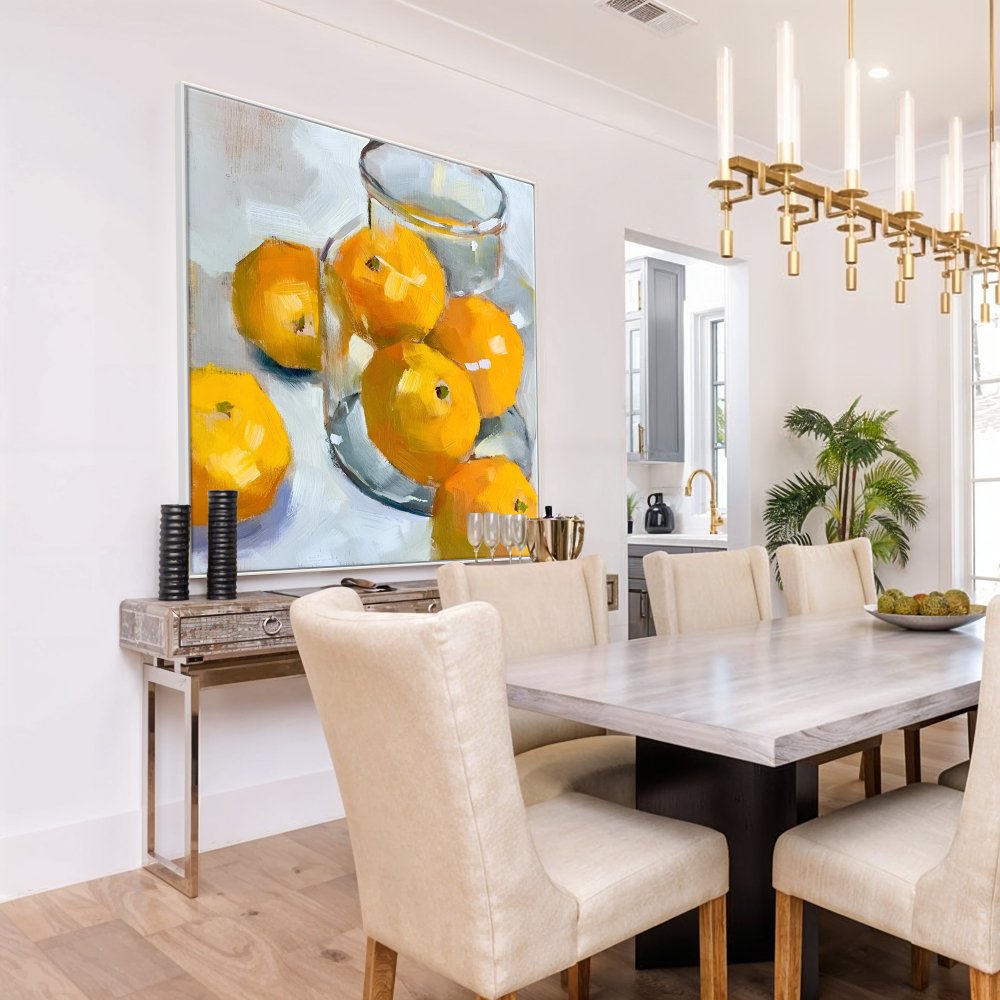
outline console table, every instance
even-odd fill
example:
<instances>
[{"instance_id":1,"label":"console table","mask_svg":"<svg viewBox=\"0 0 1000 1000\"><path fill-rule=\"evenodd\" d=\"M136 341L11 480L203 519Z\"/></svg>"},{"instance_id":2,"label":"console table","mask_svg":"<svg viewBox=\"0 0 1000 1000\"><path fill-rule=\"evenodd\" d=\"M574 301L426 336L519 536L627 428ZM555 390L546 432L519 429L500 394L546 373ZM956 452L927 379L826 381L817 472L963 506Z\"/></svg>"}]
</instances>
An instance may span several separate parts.
<instances>
[{"instance_id":1,"label":"console table","mask_svg":"<svg viewBox=\"0 0 1000 1000\"><path fill-rule=\"evenodd\" d=\"M199 724L201 691L207 688L304 674L291 628L289 608L293 600L320 588L305 587L245 593L233 601L210 601L203 597L181 602L165 602L152 599L128 599L120 604L120 646L141 655L145 691L142 702L145 772L142 809L142 848L145 868L192 899L198 895L199 823ZM155 850L156 687L168 688L182 693L184 720L184 855L178 859L168 859ZM434 579L396 584L393 591L358 592L366 611L433 613L439 610L439 593ZM610 611L618 608L618 575L608 575L608 601Z\"/></svg>"}]
</instances>

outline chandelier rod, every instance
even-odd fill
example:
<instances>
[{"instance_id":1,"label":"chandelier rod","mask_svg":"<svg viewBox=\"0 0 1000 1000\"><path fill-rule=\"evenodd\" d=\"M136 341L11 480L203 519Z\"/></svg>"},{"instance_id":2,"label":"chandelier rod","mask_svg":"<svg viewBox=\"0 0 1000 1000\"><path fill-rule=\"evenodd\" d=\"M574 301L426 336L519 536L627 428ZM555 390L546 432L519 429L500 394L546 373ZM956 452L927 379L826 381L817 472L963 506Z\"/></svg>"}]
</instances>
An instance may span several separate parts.
<instances>
[{"instance_id":1,"label":"chandelier rod","mask_svg":"<svg viewBox=\"0 0 1000 1000\"><path fill-rule=\"evenodd\" d=\"M854 0L848 0L848 59L854 59ZM992 6L993 0L990 0L992 11Z\"/></svg>"},{"instance_id":2,"label":"chandelier rod","mask_svg":"<svg viewBox=\"0 0 1000 1000\"><path fill-rule=\"evenodd\" d=\"M988 131L989 135L988 206L989 217L988 226L988 244L993 245L996 221L994 217L995 210L994 201L994 175L996 168L993 162L996 152L994 144L995 140L995 0L989 0L989 118Z\"/></svg>"}]
</instances>

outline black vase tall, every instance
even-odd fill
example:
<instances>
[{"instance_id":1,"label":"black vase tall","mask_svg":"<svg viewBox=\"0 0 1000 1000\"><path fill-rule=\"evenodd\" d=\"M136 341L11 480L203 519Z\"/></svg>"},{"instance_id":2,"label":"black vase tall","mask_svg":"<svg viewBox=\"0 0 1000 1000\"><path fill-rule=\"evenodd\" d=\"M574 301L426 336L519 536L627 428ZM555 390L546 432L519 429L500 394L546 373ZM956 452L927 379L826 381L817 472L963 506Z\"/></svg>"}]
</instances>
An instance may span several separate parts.
<instances>
[{"instance_id":1,"label":"black vase tall","mask_svg":"<svg viewBox=\"0 0 1000 1000\"><path fill-rule=\"evenodd\" d=\"M208 490L208 517L207 540L208 555L207 576L207 597L211 600L233 600L236 596L237 574L237 491Z\"/></svg>"},{"instance_id":2,"label":"black vase tall","mask_svg":"<svg viewBox=\"0 0 1000 1000\"><path fill-rule=\"evenodd\" d=\"M158 596L161 601L183 601L189 598L189 569L191 510L188 504L163 504L160 509L159 562L159 581Z\"/></svg>"}]
</instances>

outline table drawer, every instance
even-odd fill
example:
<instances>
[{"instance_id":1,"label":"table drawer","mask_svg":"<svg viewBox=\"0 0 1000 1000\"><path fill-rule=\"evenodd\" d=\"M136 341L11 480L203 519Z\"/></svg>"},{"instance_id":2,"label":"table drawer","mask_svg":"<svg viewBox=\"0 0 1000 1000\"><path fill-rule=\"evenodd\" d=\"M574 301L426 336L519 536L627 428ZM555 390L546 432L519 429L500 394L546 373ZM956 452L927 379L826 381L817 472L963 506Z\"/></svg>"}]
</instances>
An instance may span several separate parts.
<instances>
[{"instance_id":1,"label":"table drawer","mask_svg":"<svg viewBox=\"0 0 1000 1000\"><path fill-rule=\"evenodd\" d=\"M421 613L434 613L440 610L440 600L436 598L419 598L421 599L395 601L366 605L365 610L371 612L382 613L386 612Z\"/></svg>"},{"instance_id":2,"label":"table drawer","mask_svg":"<svg viewBox=\"0 0 1000 1000\"><path fill-rule=\"evenodd\" d=\"M253 643L260 645L283 645L294 642L288 607L279 609L250 612L226 613L185 618L180 621L179 634L179 643L182 648L193 648L226 644Z\"/></svg>"}]
</instances>

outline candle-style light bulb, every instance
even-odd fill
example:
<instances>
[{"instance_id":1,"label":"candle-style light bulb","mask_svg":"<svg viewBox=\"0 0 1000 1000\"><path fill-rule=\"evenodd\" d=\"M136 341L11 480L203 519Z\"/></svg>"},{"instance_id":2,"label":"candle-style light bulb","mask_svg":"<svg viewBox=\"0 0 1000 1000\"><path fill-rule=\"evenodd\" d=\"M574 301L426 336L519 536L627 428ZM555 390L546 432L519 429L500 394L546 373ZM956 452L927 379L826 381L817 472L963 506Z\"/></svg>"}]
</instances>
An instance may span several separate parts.
<instances>
[{"instance_id":1,"label":"candle-style light bulb","mask_svg":"<svg viewBox=\"0 0 1000 1000\"><path fill-rule=\"evenodd\" d=\"M963 125L961 117L954 117L950 120L949 131L949 150L951 193L949 200L951 208L951 223L949 227L950 231L960 231L964 229L964 182Z\"/></svg>"},{"instance_id":2,"label":"candle-style light bulb","mask_svg":"<svg viewBox=\"0 0 1000 1000\"><path fill-rule=\"evenodd\" d=\"M778 29L777 48L777 162L782 163L796 163L793 134L794 102L794 40L792 28L788 21L783 21Z\"/></svg>"},{"instance_id":3,"label":"candle-style light bulb","mask_svg":"<svg viewBox=\"0 0 1000 1000\"><path fill-rule=\"evenodd\" d=\"M846 61L844 79L844 185L846 189L861 189L860 175L861 160L860 141L861 88L859 64L853 57Z\"/></svg>"},{"instance_id":4,"label":"candle-style light bulb","mask_svg":"<svg viewBox=\"0 0 1000 1000\"><path fill-rule=\"evenodd\" d=\"M719 178L727 181L731 179L730 160L733 155L734 138L733 89L733 75L731 50L727 47L722 47L717 59L717 143L719 166Z\"/></svg>"},{"instance_id":5,"label":"candle-style light bulb","mask_svg":"<svg viewBox=\"0 0 1000 1000\"><path fill-rule=\"evenodd\" d=\"M951 230L953 209L951 200L953 191L951 172L951 157L946 154L941 157L940 176L940 227L942 231L947 232Z\"/></svg>"},{"instance_id":6,"label":"candle-style light bulb","mask_svg":"<svg viewBox=\"0 0 1000 1000\"><path fill-rule=\"evenodd\" d=\"M903 165L904 156L903 149L904 140L901 134L895 135L894 155L895 177L895 186L894 190L895 194L894 201L900 211L906 211L903 207L905 200L904 196Z\"/></svg>"},{"instance_id":7,"label":"candle-style light bulb","mask_svg":"<svg viewBox=\"0 0 1000 1000\"><path fill-rule=\"evenodd\" d=\"M907 91L901 95L899 113L900 147L897 153L897 168L899 177L897 203L899 210L905 212L915 211L915 107L911 92Z\"/></svg>"},{"instance_id":8,"label":"candle-style light bulb","mask_svg":"<svg viewBox=\"0 0 1000 1000\"><path fill-rule=\"evenodd\" d=\"M798 164L802 164L801 121L800 86L799 81L794 79L792 89L792 117L791 121L792 151L793 158L791 162Z\"/></svg>"}]
</instances>

